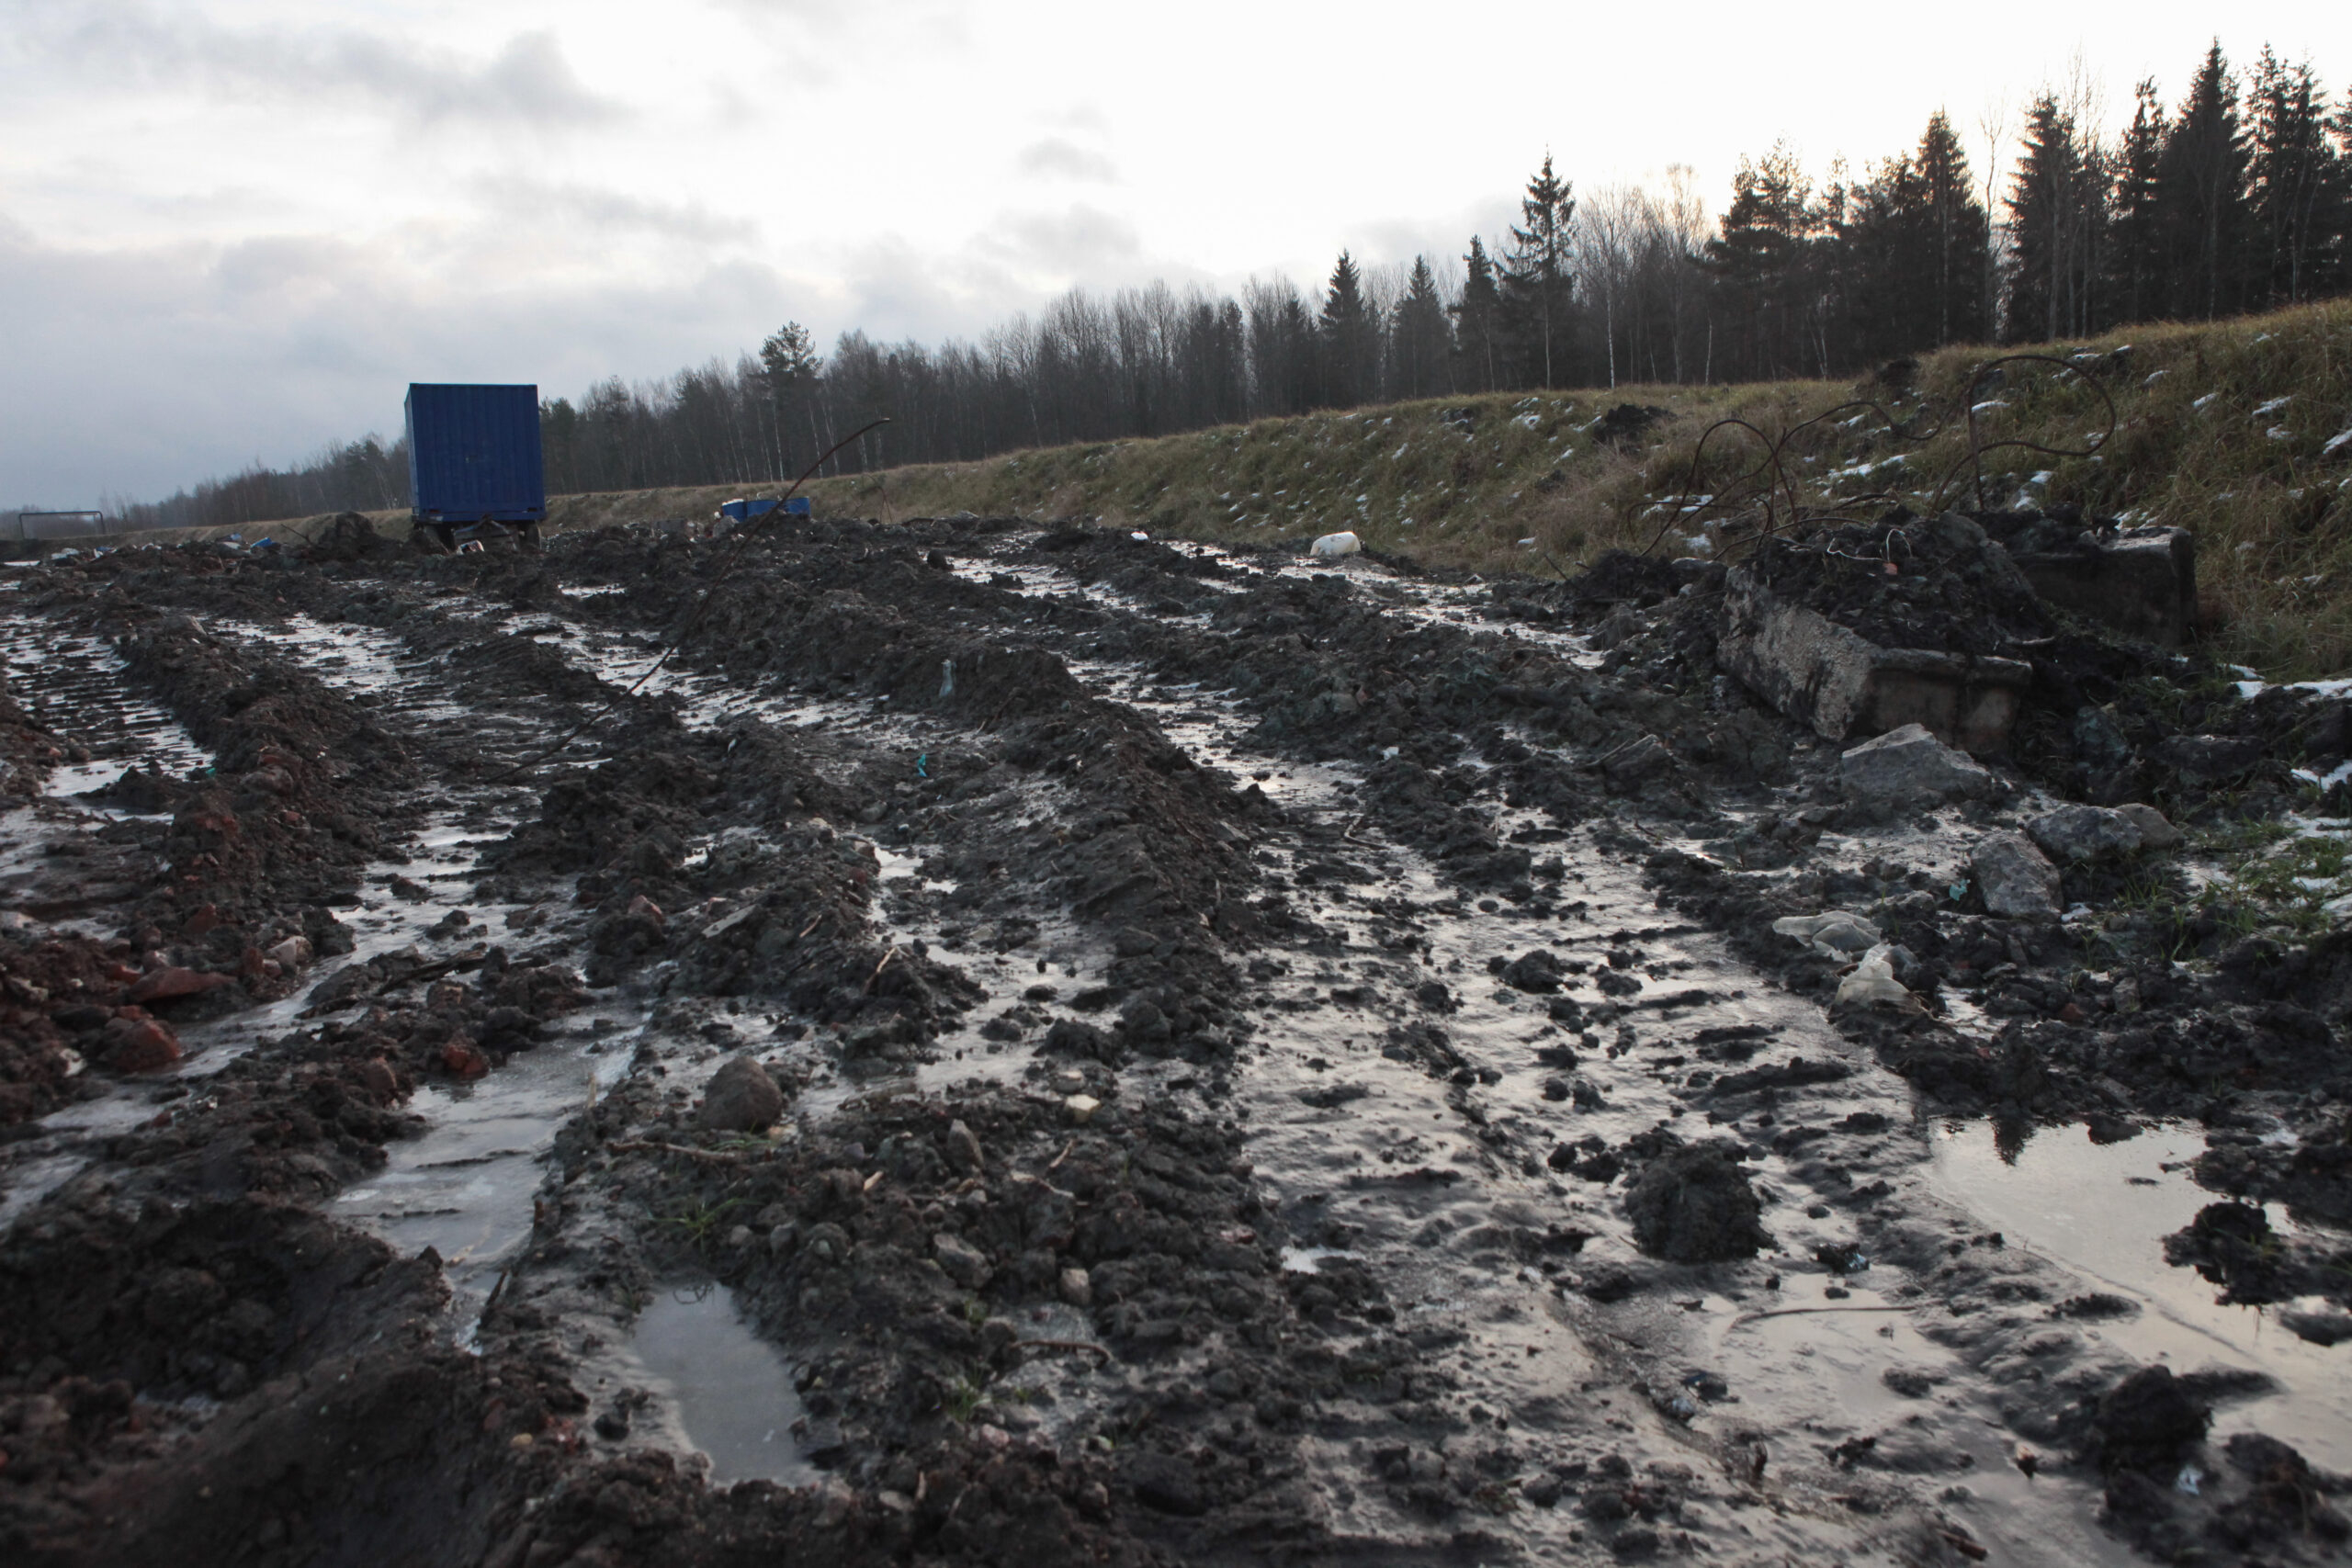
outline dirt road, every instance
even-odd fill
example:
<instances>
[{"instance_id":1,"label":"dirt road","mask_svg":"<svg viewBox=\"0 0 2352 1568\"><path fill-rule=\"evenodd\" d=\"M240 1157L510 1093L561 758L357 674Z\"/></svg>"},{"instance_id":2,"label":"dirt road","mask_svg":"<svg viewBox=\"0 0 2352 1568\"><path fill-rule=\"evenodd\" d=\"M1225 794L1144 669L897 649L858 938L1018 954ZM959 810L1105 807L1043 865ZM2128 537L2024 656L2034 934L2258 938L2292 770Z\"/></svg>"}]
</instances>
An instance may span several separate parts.
<instances>
[{"instance_id":1,"label":"dirt road","mask_svg":"<svg viewBox=\"0 0 2352 1568\"><path fill-rule=\"evenodd\" d=\"M6 581L0 871L0 1543L20 1562L491 1563L1452 1562L2322 1562L2345 1550L2351 1167L2336 939L2281 942L2190 908L2231 822L2301 823L2282 738L2312 731L2304 697L2208 703L2165 731L2255 750L2234 774L2173 763L2164 799L2202 838L2085 856L2045 914L1995 913L1982 845L2044 820L2099 769L2079 721L2021 725L2018 759L1939 797L1883 798L1714 663L1719 572L1623 560L1566 585L1429 581L1396 563L1236 555L1094 529L971 520L799 525L737 546L615 528L522 555L413 558L353 537L308 559L208 544L24 568ZM1829 911L1888 944L1894 992L1838 1008L1860 950L1773 928ZM2067 667L2140 767L2157 753L2091 660Z\"/></svg>"}]
</instances>

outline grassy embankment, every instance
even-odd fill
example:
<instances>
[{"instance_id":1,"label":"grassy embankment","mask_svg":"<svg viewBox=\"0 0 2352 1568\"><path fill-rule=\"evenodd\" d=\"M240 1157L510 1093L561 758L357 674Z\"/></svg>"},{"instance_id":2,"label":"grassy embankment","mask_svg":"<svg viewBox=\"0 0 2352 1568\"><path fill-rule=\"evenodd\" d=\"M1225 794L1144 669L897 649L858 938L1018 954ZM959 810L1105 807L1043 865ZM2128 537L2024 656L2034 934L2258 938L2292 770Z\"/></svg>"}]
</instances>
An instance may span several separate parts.
<instances>
[{"instance_id":1,"label":"grassy embankment","mask_svg":"<svg viewBox=\"0 0 2352 1568\"><path fill-rule=\"evenodd\" d=\"M1763 448L1742 433L1717 433L1694 479L1692 451L1711 423L1735 415L1774 435L1859 395L1877 398L1904 421L1958 400L1994 350L1966 347L1926 356L1905 390L1872 382L1791 382L1703 388L1629 385L1611 389L1445 399L1251 423L1161 438L1069 446L817 482L809 488L820 513L898 518L958 512L1092 518L1166 535L1224 542L1293 542L1342 528L1434 566L1550 575L1614 546L1645 547L1690 494L1714 493L1757 465ZM2120 417L2115 434L2093 457L2054 457L2016 448L1984 457L1986 502L2078 503L2098 513L2188 527L2198 536L2207 616L2218 652L2280 679L2352 671L2352 441L2335 441L2352 423L2352 303L2341 302L2219 324L2150 326L2031 352L2132 352L2097 375ZM1889 490L1920 507L1956 467L1947 503L1971 501L1962 422L1921 443L1901 440L1868 413L1826 423L1791 444L1788 471L1809 506ZM2038 367L2013 367L2000 384L1979 387L1981 438L2077 447L2106 424L2104 405L2087 379ZM550 503L550 524L560 530L651 518L707 516L721 499L759 490L741 485L563 497ZM1623 402L1664 408L1668 415L1627 445L1596 440L1593 422ZM1720 517L1670 528L1661 550L1706 554L1726 544Z\"/></svg>"}]
</instances>

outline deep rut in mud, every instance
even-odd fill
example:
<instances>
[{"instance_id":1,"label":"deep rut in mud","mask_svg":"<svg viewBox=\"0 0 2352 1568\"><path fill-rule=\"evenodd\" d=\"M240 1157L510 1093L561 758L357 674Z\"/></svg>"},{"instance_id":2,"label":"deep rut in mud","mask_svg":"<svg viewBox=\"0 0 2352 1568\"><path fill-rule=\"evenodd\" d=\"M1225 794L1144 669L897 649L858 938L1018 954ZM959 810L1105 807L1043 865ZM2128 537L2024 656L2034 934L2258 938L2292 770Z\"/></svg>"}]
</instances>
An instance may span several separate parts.
<instances>
[{"instance_id":1,"label":"deep rut in mud","mask_svg":"<svg viewBox=\"0 0 2352 1568\"><path fill-rule=\"evenodd\" d=\"M1326 570L1087 530L962 520L886 528L818 524L734 548L613 529L526 556L299 560L200 547L28 570L8 592L8 1000L22 1026L0 1153L0 1540L25 1561L639 1562L1122 1561L2129 1561L2139 1549L2318 1562L2339 1549L2352 1416L2326 1325L2344 1317L2333 1188L2222 1205L2314 1271L2231 1305L2165 1250L2216 1226L2188 1168L2219 1151L2328 1149L2327 1097L2203 1099L2124 1065L2024 1066L2005 998L1962 976L2086 970L2063 926L2001 921L1961 899L1970 843L2043 801L2029 778L2000 797L1887 813L1838 807L1835 753L1751 701L1690 639L1704 578L1504 593L1362 560ZM1829 1014L1845 961L1770 931L1772 918L1831 908L1900 932L1936 1016ZM2222 1004L2180 977L2175 1012L2133 972L2148 1019L2202 1028Z\"/></svg>"}]
</instances>

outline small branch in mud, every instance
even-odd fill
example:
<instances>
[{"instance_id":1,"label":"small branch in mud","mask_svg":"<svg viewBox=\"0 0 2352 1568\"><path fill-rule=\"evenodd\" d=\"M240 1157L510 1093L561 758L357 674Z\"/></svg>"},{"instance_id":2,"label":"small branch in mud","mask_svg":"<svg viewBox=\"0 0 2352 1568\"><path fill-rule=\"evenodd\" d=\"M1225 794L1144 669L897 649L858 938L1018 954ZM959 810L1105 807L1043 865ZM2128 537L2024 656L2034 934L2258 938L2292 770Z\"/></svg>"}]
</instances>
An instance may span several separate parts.
<instances>
[{"instance_id":1,"label":"small branch in mud","mask_svg":"<svg viewBox=\"0 0 2352 1568\"><path fill-rule=\"evenodd\" d=\"M486 951L474 951L450 958L429 963L388 978L377 987L375 995L381 996L406 985L436 979L449 974L480 968L486 960Z\"/></svg>"},{"instance_id":2,"label":"small branch in mud","mask_svg":"<svg viewBox=\"0 0 2352 1568\"><path fill-rule=\"evenodd\" d=\"M864 991L870 994L881 973L893 957L897 956L900 950L895 942L885 953L875 967L864 987Z\"/></svg>"},{"instance_id":3,"label":"small branch in mud","mask_svg":"<svg viewBox=\"0 0 2352 1568\"><path fill-rule=\"evenodd\" d=\"M614 1153L650 1152L674 1154L714 1164L735 1165L749 1163L753 1156L748 1153L734 1153L702 1149L671 1143L647 1140L622 1140L605 1145Z\"/></svg>"},{"instance_id":4,"label":"small branch in mud","mask_svg":"<svg viewBox=\"0 0 2352 1568\"><path fill-rule=\"evenodd\" d=\"M1908 1313L1913 1307L1892 1304L1862 1304L1797 1307L1770 1310L1746 1314L1736 1319L1728 1326L1735 1328L1752 1322L1793 1315L1806 1315L1859 1313Z\"/></svg>"}]
</instances>

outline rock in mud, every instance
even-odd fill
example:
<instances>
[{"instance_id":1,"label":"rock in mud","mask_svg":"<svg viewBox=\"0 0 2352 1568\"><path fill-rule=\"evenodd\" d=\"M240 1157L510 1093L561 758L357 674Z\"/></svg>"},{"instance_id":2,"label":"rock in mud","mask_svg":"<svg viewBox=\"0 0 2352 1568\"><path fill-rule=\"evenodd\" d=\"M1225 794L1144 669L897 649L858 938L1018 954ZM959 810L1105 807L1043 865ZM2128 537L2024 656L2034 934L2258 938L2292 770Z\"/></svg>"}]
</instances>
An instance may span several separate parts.
<instances>
[{"instance_id":1,"label":"rock in mud","mask_svg":"<svg viewBox=\"0 0 2352 1568\"><path fill-rule=\"evenodd\" d=\"M1893 805L1960 796L1981 797L1993 790L1995 781L1989 771L1964 753L1945 745L1919 723L1907 723L1841 753L1840 781L1846 795L1855 799Z\"/></svg>"},{"instance_id":2,"label":"rock in mud","mask_svg":"<svg viewBox=\"0 0 2352 1568\"><path fill-rule=\"evenodd\" d=\"M2263 1207L2251 1203L2226 1200L2203 1206L2187 1228L2165 1238L2165 1257L2174 1267L2193 1266L2202 1278L2225 1288L2222 1301L2258 1305L2293 1293L2290 1268Z\"/></svg>"},{"instance_id":3,"label":"rock in mud","mask_svg":"<svg viewBox=\"0 0 2352 1568\"><path fill-rule=\"evenodd\" d=\"M2094 1447L2100 1467L2109 1473L2127 1469L2154 1473L2170 1472L2189 1448L2201 1440L2211 1422L2211 1411L2165 1365L2143 1367L2098 1396L2093 1420Z\"/></svg>"},{"instance_id":4,"label":"rock in mud","mask_svg":"<svg viewBox=\"0 0 2352 1568\"><path fill-rule=\"evenodd\" d=\"M172 1029L135 1006L119 1009L101 1029L103 1064L113 1071L129 1074L157 1072L171 1066L182 1058L182 1047Z\"/></svg>"},{"instance_id":5,"label":"rock in mud","mask_svg":"<svg viewBox=\"0 0 2352 1568\"><path fill-rule=\"evenodd\" d=\"M953 1235L943 1232L933 1235L933 1255L943 1270L959 1285L968 1290L978 1291L985 1286L993 1274L993 1269L986 1255L970 1244Z\"/></svg>"},{"instance_id":6,"label":"rock in mud","mask_svg":"<svg viewBox=\"0 0 2352 1568\"><path fill-rule=\"evenodd\" d=\"M2003 831L1987 835L1972 849L1969 866L1988 910L1996 915L2018 916L2058 913L2060 907L2061 879L2055 867L2030 840L2018 833Z\"/></svg>"},{"instance_id":7,"label":"rock in mud","mask_svg":"<svg viewBox=\"0 0 2352 1568\"><path fill-rule=\"evenodd\" d=\"M1729 1149L1719 1143L1675 1148L1650 1163L1630 1188L1625 1203L1637 1244L1645 1253L1674 1262L1692 1263L1745 1259L1770 1242L1760 1224L1761 1204L1746 1173Z\"/></svg>"},{"instance_id":8,"label":"rock in mud","mask_svg":"<svg viewBox=\"0 0 2352 1568\"><path fill-rule=\"evenodd\" d=\"M700 1125L714 1131L759 1132L774 1124L783 1111L784 1096L773 1078L756 1060L740 1055L722 1066L708 1082L699 1114Z\"/></svg>"},{"instance_id":9,"label":"rock in mud","mask_svg":"<svg viewBox=\"0 0 2352 1568\"><path fill-rule=\"evenodd\" d=\"M2121 810L2088 805L2070 804L2031 819L2025 826L2026 834L2055 862L2077 863L2136 852L2144 841L2136 821Z\"/></svg>"},{"instance_id":10,"label":"rock in mud","mask_svg":"<svg viewBox=\"0 0 2352 1568\"><path fill-rule=\"evenodd\" d=\"M1157 1512L1193 1518L1207 1513L1208 1504L1193 1464L1174 1455L1145 1451L1133 1455L1126 1464L1126 1478L1139 1502Z\"/></svg>"},{"instance_id":11,"label":"rock in mud","mask_svg":"<svg viewBox=\"0 0 2352 1568\"><path fill-rule=\"evenodd\" d=\"M1601 758L1598 765L1611 782L1621 784L1634 783L1671 765L1675 755L1657 736L1645 734L1635 740L1619 748Z\"/></svg>"},{"instance_id":12,"label":"rock in mud","mask_svg":"<svg viewBox=\"0 0 2352 1568\"><path fill-rule=\"evenodd\" d=\"M2184 835L2164 814L2153 807L2143 803L2128 803L2116 808L2119 813L2128 818L2140 832L2141 847L2149 850L2161 851L2176 848L2183 842Z\"/></svg>"},{"instance_id":13,"label":"rock in mud","mask_svg":"<svg viewBox=\"0 0 2352 1568\"><path fill-rule=\"evenodd\" d=\"M2352 1314L2332 1306L2307 1310L2291 1310L2281 1314L2279 1320L2282 1325L2307 1342L2323 1347L2331 1347L2352 1339Z\"/></svg>"},{"instance_id":14,"label":"rock in mud","mask_svg":"<svg viewBox=\"0 0 2352 1568\"><path fill-rule=\"evenodd\" d=\"M1537 949L1524 954L1504 966L1498 973L1498 977L1504 985L1521 991L1535 994L1548 994L1559 991L1566 972L1559 959L1548 950Z\"/></svg>"},{"instance_id":15,"label":"rock in mud","mask_svg":"<svg viewBox=\"0 0 2352 1568\"><path fill-rule=\"evenodd\" d=\"M959 1119L952 1122L946 1134L946 1144L951 1163L967 1174L978 1173L985 1168L985 1158L977 1136L964 1121Z\"/></svg>"},{"instance_id":16,"label":"rock in mud","mask_svg":"<svg viewBox=\"0 0 2352 1568\"><path fill-rule=\"evenodd\" d=\"M129 988L125 1000L136 1004L174 1000L202 995L213 989L232 984L232 976L173 965L157 968L143 975Z\"/></svg>"}]
</instances>

